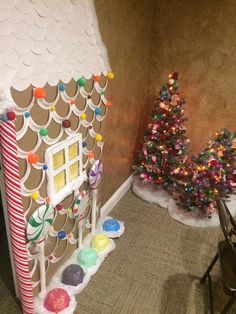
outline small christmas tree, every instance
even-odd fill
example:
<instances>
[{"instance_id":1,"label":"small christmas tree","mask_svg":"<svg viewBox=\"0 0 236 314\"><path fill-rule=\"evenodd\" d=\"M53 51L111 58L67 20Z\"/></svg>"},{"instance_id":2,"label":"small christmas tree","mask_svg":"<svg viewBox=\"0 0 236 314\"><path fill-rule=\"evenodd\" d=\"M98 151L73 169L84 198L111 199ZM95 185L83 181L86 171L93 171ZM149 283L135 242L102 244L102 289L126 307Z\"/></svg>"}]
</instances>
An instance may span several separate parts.
<instances>
[{"instance_id":1,"label":"small christmas tree","mask_svg":"<svg viewBox=\"0 0 236 314\"><path fill-rule=\"evenodd\" d=\"M186 155L186 145L188 141L186 137L186 128L184 124L186 120L184 113L183 107L185 100L179 97L178 88L178 76L176 72L169 75L169 80L167 85L162 87L160 91L160 98L158 98L152 116L152 121L149 125L147 131L145 132L142 151L138 155L137 164L134 168L143 180L150 181L157 185L158 185L171 192L173 189L174 182L181 169L180 167Z\"/></svg>"},{"instance_id":2,"label":"small christmas tree","mask_svg":"<svg viewBox=\"0 0 236 314\"><path fill-rule=\"evenodd\" d=\"M215 140L208 143L208 148L199 154L191 157L187 164L187 170L184 164L184 174L178 184L178 189L180 197L179 200L179 205L189 211L198 209L201 214L211 217L216 208L216 199L219 197L224 199L228 198L230 194L234 193L234 188L233 175L235 168L236 154L236 150L232 148L232 141L235 135L226 129L224 129L218 133L217 132Z\"/></svg>"}]
</instances>

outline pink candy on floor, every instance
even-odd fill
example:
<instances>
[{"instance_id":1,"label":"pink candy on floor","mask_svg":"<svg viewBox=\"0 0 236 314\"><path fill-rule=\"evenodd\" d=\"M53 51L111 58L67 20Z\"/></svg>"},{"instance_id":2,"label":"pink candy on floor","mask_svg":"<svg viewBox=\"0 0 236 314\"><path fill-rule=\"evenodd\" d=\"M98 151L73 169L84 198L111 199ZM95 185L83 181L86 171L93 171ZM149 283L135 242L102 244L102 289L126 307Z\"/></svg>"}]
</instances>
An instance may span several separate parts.
<instances>
[{"instance_id":1,"label":"pink candy on floor","mask_svg":"<svg viewBox=\"0 0 236 314\"><path fill-rule=\"evenodd\" d=\"M48 293L45 298L44 302L44 306L47 310L52 312L57 313L63 310L69 306L70 301L70 297L66 291L64 289L60 288L55 288L48 292Z\"/></svg>"}]
</instances>

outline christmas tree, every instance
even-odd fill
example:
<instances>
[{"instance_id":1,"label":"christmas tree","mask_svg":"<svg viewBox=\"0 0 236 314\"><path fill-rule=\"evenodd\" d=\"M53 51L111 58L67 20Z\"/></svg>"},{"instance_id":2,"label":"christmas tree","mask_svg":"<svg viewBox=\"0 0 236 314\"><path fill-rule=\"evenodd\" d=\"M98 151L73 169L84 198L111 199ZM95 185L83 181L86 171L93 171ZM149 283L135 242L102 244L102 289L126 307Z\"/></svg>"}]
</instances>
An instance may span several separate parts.
<instances>
[{"instance_id":1,"label":"christmas tree","mask_svg":"<svg viewBox=\"0 0 236 314\"><path fill-rule=\"evenodd\" d=\"M211 217L212 213L216 210L216 199L219 197L224 199L228 198L230 194L234 193L234 176L236 156L236 150L232 148L232 142L235 134L224 128L221 132L217 132L215 140L208 143L208 147L199 154L191 157L186 164L183 165L184 168L182 178L178 181L177 188L179 195L179 205L189 211L198 209L200 214Z\"/></svg>"},{"instance_id":2,"label":"christmas tree","mask_svg":"<svg viewBox=\"0 0 236 314\"><path fill-rule=\"evenodd\" d=\"M175 72L169 75L169 80L167 85L162 87L160 91L160 96L157 100L152 115L152 121L149 125L147 131L145 132L142 151L138 155L137 160L137 164L134 168L143 180L150 181L170 192L173 190L174 183L181 170L181 165L186 157L186 147L188 141L186 137L186 128L184 124L186 120L183 108L185 100L179 96L178 87L178 74Z\"/></svg>"}]
</instances>

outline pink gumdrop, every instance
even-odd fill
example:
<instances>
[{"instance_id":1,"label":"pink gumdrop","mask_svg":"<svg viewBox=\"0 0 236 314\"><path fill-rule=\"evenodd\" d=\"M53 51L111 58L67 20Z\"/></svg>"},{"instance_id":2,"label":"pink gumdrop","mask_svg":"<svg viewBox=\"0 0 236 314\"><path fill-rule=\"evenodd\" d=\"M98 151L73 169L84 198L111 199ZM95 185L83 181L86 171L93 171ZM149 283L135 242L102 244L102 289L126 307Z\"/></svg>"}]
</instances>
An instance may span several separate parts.
<instances>
[{"instance_id":1,"label":"pink gumdrop","mask_svg":"<svg viewBox=\"0 0 236 314\"><path fill-rule=\"evenodd\" d=\"M61 288L55 288L48 292L48 293L45 298L44 303L44 307L49 311L54 312L52 313L57 313L63 310L69 306L70 301L70 297L66 291L67 290L65 290Z\"/></svg>"}]
</instances>

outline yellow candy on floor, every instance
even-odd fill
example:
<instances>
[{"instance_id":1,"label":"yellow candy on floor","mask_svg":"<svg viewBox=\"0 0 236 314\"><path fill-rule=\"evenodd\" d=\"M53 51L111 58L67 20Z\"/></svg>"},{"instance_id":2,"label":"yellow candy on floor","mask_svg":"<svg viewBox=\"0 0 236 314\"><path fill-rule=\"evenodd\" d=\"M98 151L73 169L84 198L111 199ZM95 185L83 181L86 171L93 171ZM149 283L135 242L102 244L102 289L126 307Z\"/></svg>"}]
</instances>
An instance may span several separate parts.
<instances>
[{"instance_id":1,"label":"yellow candy on floor","mask_svg":"<svg viewBox=\"0 0 236 314\"><path fill-rule=\"evenodd\" d=\"M110 242L110 240L105 234L99 233L100 234L96 234L93 238L91 242L91 246L97 250L98 252L102 252L103 251L109 246Z\"/></svg>"}]
</instances>

